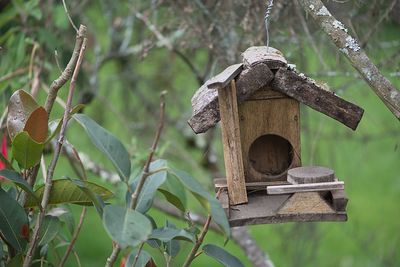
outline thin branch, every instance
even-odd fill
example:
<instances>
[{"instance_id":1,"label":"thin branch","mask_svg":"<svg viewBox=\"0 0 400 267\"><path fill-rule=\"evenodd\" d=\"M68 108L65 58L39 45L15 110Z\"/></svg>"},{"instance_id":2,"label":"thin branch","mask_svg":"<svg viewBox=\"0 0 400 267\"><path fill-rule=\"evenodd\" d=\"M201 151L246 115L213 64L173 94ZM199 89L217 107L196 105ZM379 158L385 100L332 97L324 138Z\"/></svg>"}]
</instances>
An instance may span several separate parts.
<instances>
[{"instance_id":1,"label":"thin branch","mask_svg":"<svg viewBox=\"0 0 400 267\"><path fill-rule=\"evenodd\" d=\"M135 256L134 261L132 265L132 267L135 267L137 263L141 252L145 243L146 242L141 242L141 243L137 252Z\"/></svg>"},{"instance_id":2,"label":"thin branch","mask_svg":"<svg viewBox=\"0 0 400 267\"><path fill-rule=\"evenodd\" d=\"M69 21L74 29L75 29L76 32L78 32L78 29L74 23L70 15L66 5L65 0L62 0L65 12L69 20Z\"/></svg>"},{"instance_id":3,"label":"thin branch","mask_svg":"<svg viewBox=\"0 0 400 267\"><path fill-rule=\"evenodd\" d=\"M342 23L334 18L329 11L320 0L300 0L300 2L306 12L309 12L321 29L331 38L332 42L336 45L340 52L345 55L352 65L360 74L387 107L395 116L398 119L400 119L400 93L390 81L381 74L379 70L369 58L354 38L348 34L348 31Z\"/></svg>"},{"instance_id":4,"label":"thin branch","mask_svg":"<svg viewBox=\"0 0 400 267\"><path fill-rule=\"evenodd\" d=\"M300 21L302 27L313 49L318 57L319 60L322 65L323 69L328 69L328 67L323 58L321 53L316 44L315 41L310 32L308 26L302 13L299 5L297 0L293 0L295 7L295 11Z\"/></svg>"},{"instance_id":5,"label":"thin branch","mask_svg":"<svg viewBox=\"0 0 400 267\"><path fill-rule=\"evenodd\" d=\"M165 114L165 97L166 91L162 91L160 98L160 114L159 123L149 154L145 164L143 172L133 193L131 196L130 208L135 210L138 198L146 179L149 175L150 164L152 160L158 144L164 124ZM117 243L115 243L112 253L107 259L105 267L111 267L116 260L121 249Z\"/></svg>"},{"instance_id":6,"label":"thin branch","mask_svg":"<svg viewBox=\"0 0 400 267\"><path fill-rule=\"evenodd\" d=\"M31 265L36 248L38 244L39 238L39 232L42 225L49 199L52 186L52 182L54 171L58 161L62 148L64 141L67 125L70 118L70 114L72 103L72 99L75 89L77 77L80 69L86 47L86 38L83 38L82 44L74 70L72 76L69 89L66 108L64 112L63 121L60 132L57 144L51 161L48 169L47 174L43 196L41 204L41 210L39 213L33 233L33 235L28 247L28 252L23 264L24 267L28 267ZM81 25L80 29L86 32L86 26Z\"/></svg>"},{"instance_id":7,"label":"thin branch","mask_svg":"<svg viewBox=\"0 0 400 267\"><path fill-rule=\"evenodd\" d=\"M17 69L12 72L7 74L2 77L0 77L0 83L11 79L15 77L26 73L29 69L28 67L25 67Z\"/></svg>"},{"instance_id":8,"label":"thin branch","mask_svg":"<svg viewBox=\"0 0 400 267\"><path fill-rule=\"evenodd\" d=\"M78 31L76 38L74 50L69 62L64 70L58 78L51 83L49 93L45 104L45 108L48 114L50 114L59 89L70 79L72 75L80 53L84 38L86 37L86 30L87 30L86 26L81 25Z\"/></svg>"},{"instance_id":9,"label":"thin branch","mask_svg":"<svg viewBox=\"0 0 400 267\"><path fill-rule=\"evenodd\" d=\"M210 226L211 220L212 218L210 214L209 213L206 220L202 230L196 242L191 251L187 257L183 265L181 266L185 267L189 267L192 262L196 257L198 251L207 233ZM217 192L216 197L218 199L220 194L222 191L221 189Z\"/></svg>"},{"instance_id":10,"label":"thin branch","mask_svg":"<svg viewBox=\"0 0 400 267\"><path fill-rule=\"evenodd\" d=\"M395 6L397 2L397 0L393 0L391 4L388 7L383 14L379 19L373 26L370 30L365 36L361 42L361 47L364 48L365 48L369 40L373 34L377 31L379 26L388 16Z\"/></svg>"},{"instance_id":11,"label":"thin branch","mask_svg":"<svg viewBox=\"0 0 400 267\"><path fill-rule=\"evenodd\" d=\"M64 254L59 264L59 267L63 267L65 264L70 254L74 249L74 246L84 222L87 210L85 206L81 212L79 222L76 229ZM70 145L73 152L74 158L74 160L78 162L80 167L82 171L82 175L78 170L74 169L77 175L83 180L87 180L87 177L85 169L77 151L76 150L72 145ZM72 159L68 158L70 161L71 165L73 165Z\"/></svg>"},{"instance_id":12,"label":"thin branch","mask_svg":"<svg viewBox=\"0 0 400 267\"><path fill-rule=\"evenodd\" d=\"M144 170L138 182L138 184L134 192L131 197L131 199L130 208L135 209L136 207L138 198L147 177L148 177L149 173L150 163L151 163L158 144L164 124L165 114L165 97L166 91L161 92L160 101L160 115L159 122L155 137L154 138L147 160L145 164Z\"/></svg>"},{"instance_id":13,"label":"thin branch","mask_svg":"<svg viewBox=\"0 0 400 267\"><path fill-rule=\"evenodd\" d=\"M59 267L63 267L65 264L68 258L74 247L75 243L77 239L83 224L87 211L86 207L85 206L82 210L80 217L80 219L76 229L68 246L66 251L63 256L60 263L59 262Z\"/></svg>"}]
</instances>

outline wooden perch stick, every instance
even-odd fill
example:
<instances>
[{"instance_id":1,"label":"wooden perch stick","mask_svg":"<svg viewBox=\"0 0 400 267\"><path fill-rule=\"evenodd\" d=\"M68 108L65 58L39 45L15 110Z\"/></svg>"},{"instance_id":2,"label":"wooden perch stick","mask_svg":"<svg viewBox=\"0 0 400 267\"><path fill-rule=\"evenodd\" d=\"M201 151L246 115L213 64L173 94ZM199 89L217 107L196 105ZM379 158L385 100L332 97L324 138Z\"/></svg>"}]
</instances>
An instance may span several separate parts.
<instances>
[{"instance_id":1,"label":"wooden perch stick","mask_svg":"<svg viewBox=\"0 0 400 267\"><path fill-rule=\"evenodd\" d=\"M400 93L388 79L381 74L379 70L369 58L354 38L348 34L348 31L343 24L334 17L331 14L320 0L300 0L300 2L306 12L308 12L315 20L320 28L327 34L338 48L340 52L345 55L352 65L360 74L388 108L393 113L397 119L400 119Z\"/></svg>"},{"instance_id":2,"label":"wooden perch stick","mask_svg":"<svg viewBox=\"0 0 400 267\"><path fill-rule=\"evenodd\" d=\"M344 188L344 183L343 181L340 181L336 182L331 182L315 183L301 184L287 185L267 186L267 193L271 195L280 194L285 194L301 192L313 192L322 191L339 190L343 190Z\"/></svg>"}]
</instances>

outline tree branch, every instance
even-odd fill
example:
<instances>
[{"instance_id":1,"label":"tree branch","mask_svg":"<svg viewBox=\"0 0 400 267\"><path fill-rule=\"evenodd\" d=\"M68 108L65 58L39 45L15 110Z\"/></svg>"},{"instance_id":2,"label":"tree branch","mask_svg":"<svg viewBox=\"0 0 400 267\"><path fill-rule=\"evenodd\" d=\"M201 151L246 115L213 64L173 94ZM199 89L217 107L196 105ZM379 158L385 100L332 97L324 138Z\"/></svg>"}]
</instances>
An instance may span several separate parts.
<instances>
[{"instance_id":1,"label":"tree branch","mask_svg":"<svg viewBox=\"0 0 400 267\"><path fill-rule=\"evenodd\" d=\"M46 100L45 107L48 114L50 114L59 89L70 79L72 75L80 53L84 38L86 37L86 32L87 28L83 25L81 25L77 33L74 50L69 62L64 70L58 78L52 82L49 93Z\"/></svg>"},{"instance_id":2,"label":"tree branch","mask_svg":"<svg viewBox=\"0 0 400 267\"><path fill-rule=\"evenodd\" d=\"M150 164L152 160L158 144L164 124L165 114L165 97L166 91L162 91L160 98L160 114L159 123L152 145L147 159L144 168L143 172L134 191L131 196L130 208L135 209L137 204L137 200L145 182L147 177L149 176L149 172ZM107 259L105 267L111 267L114 263L117 258L119 253L121 249L117 243L115 243L112 253Z\"/></svg>"},{"instance_id":3,"label":"tree branch","mask_svg":"<svg viewBox=\"0 0 400 267\"><path fill-rule=\"evenodd\" d=\"M388 79L381 74L379 70L368 57L354 38L348 34L348 31L342 23L335 19L320 0L299 0L305 11L310 13L321 29L329 36L340 52L345 55L352 65L360 74L387 107L395 116L398 119L400 119L400 93Z\"/></svg>"},{"instance_id":4,"label":"tree branch","mask_svg":"<svg viewBox=\"0 0 400 267\"><path fill-rule=\"evenodd\" d=\"M86 47L86 38L83 38L82 45L79 52L77 61L72 76L70 84L66 108L64 112L63 121L58 140L53 156L48 169L47 174L43 196L41 203L41 209L39 212L35 227L33 233L33 235L28 247L28 252L23 264L24 267L28 267L31 265L39 239L39 235L40 229L42 225L49 199L52 186L52 182L55 168L57 164L62 148L64 141L67 125L70 118L70 114L72 103L72 99L75 89L76 82L77 78L83 58ZM86 32L86 26L82 25L81 24L80 28L84 32Z\"/></svg>"}]
</instances>

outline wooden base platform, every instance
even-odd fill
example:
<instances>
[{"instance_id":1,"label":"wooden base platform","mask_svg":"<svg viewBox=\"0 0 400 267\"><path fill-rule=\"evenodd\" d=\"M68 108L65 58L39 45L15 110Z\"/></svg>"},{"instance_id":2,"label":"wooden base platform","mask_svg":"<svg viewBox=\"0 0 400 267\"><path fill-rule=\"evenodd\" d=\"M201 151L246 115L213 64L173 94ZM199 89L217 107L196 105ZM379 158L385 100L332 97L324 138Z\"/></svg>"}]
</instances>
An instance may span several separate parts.
<instances>
[{"instance_id":1,"label":"wooden base platform","mask_svg":"<svg viewBox=\"0 0 400 267\"><path fill-rule=\"evenodd\" d=\"M248 203L239 205L230 206L228 196L227 190L223 190L220 195L219 199L228 216L229 222L232 227L238 226L258 224L267 224L291 222L333 221L347 221L347 214L344 207L339 208L343 211L338 211L333 208L332 195L328 192L306 192L290 194L274 195L267 195L266 189L262 190L248 191Z\"/></svg>"}]
</instances>

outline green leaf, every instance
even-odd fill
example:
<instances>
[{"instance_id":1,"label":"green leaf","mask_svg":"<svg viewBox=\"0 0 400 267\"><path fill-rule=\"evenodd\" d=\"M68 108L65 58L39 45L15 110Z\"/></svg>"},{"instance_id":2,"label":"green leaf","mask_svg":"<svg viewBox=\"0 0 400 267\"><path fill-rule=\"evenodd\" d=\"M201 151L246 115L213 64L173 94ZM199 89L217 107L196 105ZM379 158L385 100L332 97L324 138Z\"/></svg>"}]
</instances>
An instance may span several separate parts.
<instances>
[{"instance_id":1,"label":"green leaf","mask_svg":"<svg viewBox=\"0 0 400 267\"><path fill-rule=\"evenodd\" d=\"M79 187L70 179L59 179L53 181L53 184L50 195L49 202L50 205L66 203L70 203L82 205L92 205L93 200ZM84 183L87 189L91 191L102 199L106 200L113 197L113 193L106 188L91 182L85 181ZM40 199L42 199L44 190L44 184L35 191L35 195ZM37 205L30 196L26 201L25 207L34 207Z\"/></svg>"},{"instance_id":2,"label":"green leaf","mask_svg":"<svg viewBox=\"0 0 400 267\"><path fill-rule=\"evenodd\" d=\"M6 267L20 267L24 264L23 263L24 258L22 254L18 254L12 258L10 262L7 263Z\"/></svg>"},{"instance_id":3,"label":"green leaf","mask_svg":"<svg viewBox=\"0 0 400 267\"><path fill-rule=\"evenodd\" d=\"M23 169L27 169L36 165L40 161L44 145L45 144L38 143L31 138L27 132L24 131L17 134L13 140L12 145L12 152L13 156L18 163Z\"/></svg>"},{"instance_id":4,"label":"green leaf","mask_svg":"<svg viewBox=\"0 0 400 267\"><path fill-rule=\"evenodd\" d=\"M190 242L195 242L195 238L192 234L188 232L183 229L177 229L168 227L164 227L162 228L154 229L152 233L149 238L150 239L155 239L159 240L163 242L168 242L174 239L187 241Z\"/></svg>"},{"instance_id":5,"label":"green leaf","mask_svg":"<svg viewBox=\"0 0 400 267\"><path fill-rule=\"evenodd\" d=\"M206 244L202 249L205 254L212 258L216 260L220 263L227 267L244 267L244 266L240 261L238 258L219 247L211 244Z\"/></svg>"},{"instance_id":6,"label":"green leaf","mask_svg":"<svg viewBox=\"0 0 400 267\"><path fill-rule=\"evenodd\" d=\"M28 218L26 213L24 209L19 205L17 201L10 197L4 190L0 188L0 231L9 244L17 251L22 251L25 249L27 242L23 236L23 229L29 229L28 222Z\"/></svg>"},{"instance_id":7,"label":"green leaf","mask_svg":"<svg viewBox=\"0 0 400 267\"><path fill-rule=\"evenodd\" d=\"M49 136L48 137L45 142L46 143L50 142L56 135L60 132L63 120L63 118L59 119L57 119L50 122L49 123L48 128L50 132ZM79 104L72 108L70 115L71 117L74 113L75 114L81 110L86 106L82 104Z\"/></svg>"},{"instance_id":8,"label":"green leaf","mask_svg":"<svg viewBox=\"0 0 400 267\"><path fill-rule=\"evenodd\" d=\"M83 114L75 114L73 117L85 130L93 144L104 154L105 154L112 163L116 169L122 179L127 181L130 175L131 169L130 157L127 151L121 142L117 139L109 132L96 123L96 122L87 116Z\"/></svg>"},{"instance_id":9,"label":"green leaf","mask_svg":"<svg viewBox=\"0 0 400 267\"><path fill-rule=\"evenodd\" d=\"M159 191L165 196L168 202L169 202L179 209L184 212L186 211L186 206L187 200L185 187L182 184L175 176L169 173L167 179L167 180L160 189Z\"/></svg>"},{"instance_id":10,"label":"green leaf","mask_svg":"<svg viewBox=\"0 0 400 267\"><path fill-rule=\"evenodd\" d=\"M37 204L41 202L40 201L36 196L33 191L31 187L17 172L6 169L2 169L4 170L0 170L0 176L4 177L9 180L11 181L26 192L35 200Z\"/></svg>"},{"instance_id":11,"label":"green leaf","mask_svg":"<svg viewBox=\"0 0 400 267\"><path fill-rule=\"evenodd\" d=\"M168 191L161 188L159 188L158 191L163 194L167 201L183 212L187 211L186 210L186 209L180 198L179 198L175 195Z\"/></svg>"},{"instance_id":12,"label":"green leaf","mask_svg":"<svg viewBox=\"0 0 400 267\"><path fill-rule=\"evenodd\" d=\"M114 205L109 205L104 208L103 219L103 223L108 234L123 248L130 246L134 247L147 240L151 233L152 229L151 223L147 217L140 213L134 210L129 209Z\"/></svg>"},{"instance_id":13,"label":"green leaf","mask_svg":"<svg viewBox=\"0 0 400 267\"><path fill-rule=\"evenodd\" d=\"M152 204L158 188L164 183L167 177L167 173L166 171L162 171L153 174L147 177L142 189L139 195L137 205L135 209L141 213L145 213L150 209Z\"/></svg>"},{"instance_id":14,"label":"green leaf","mask_svg":"<svg viewBox=\"0 0 400 267\"><path fill-rule=\"evenodd\" d=\"M141 250L137 261L135 266L138 267L145 267L147 263L151 260L152 257L151 256L147 251L143 250ZM133 250L129 255L127 262L126 262L125 266L129 267L133 265L135 258L137 254L137 250Z\"/></svg>"},{"instance_id":15,"label":"green leaf","mask_svg":"<svg viewBox=\"0 0 400 267\"><path fill-rule=\"evenodd\" d=\"M181 248L180 241L176 240L171 240L171 241L163 243L165 250L165 252L173 258L177 256ZM176 229L176 226L172 223L167 220L166 223L166 227L174 229Z\"/></svg>"},{"instance_id":16,"label":"green leaf","mask_svg":"<svg viewBox=\"0 0 400 267\"><path fill-rule=\"evenodd\" d=\"M61 228L61 224L60 220L56 217L48 215L46 215L43 222L39 235L40 236L39 245L40 246L47 244L53 240L56 236Z\"/></svg>"},{"instance_id":17,"label":"green leaf","mask_svg":"<svg viewBox=\"0 0 400 267\"><path fill-rule=\"evenodd\" d=\"M86 181L85 181L73 179L70 180L83 191L91 200L100 216L101 217L103 216L103 212L104 204L100 196L96 194L91 190L88 188L87 183Z\"/></svg>"},{"instance_id":18,"label":"green leaf","mask_svg":"<svg viewBox=\"0 0 400 267\"><path fill-rule=\"evenodd\" d=\"M22 132L28 119L32 112L38 108L39 106L31 95L23 90L17 90L11 97L9 101L8 109L7 124L7 129L12 140L18 133Z\"/></svg>"},{"instance_id":19,"label":"green leaf","mask_svg":"<svg viewBox=\"0 0 400 267\"><path fill-rule=\"evenodd\" d=\"M206 191L203 188L196 180L187 173L181 170L171 169L171 173L176 176L189 191L196 197L203 207L210 211L212 218L216 224L220 226L221 228L228 237L230 236L230 227L225 212L219 202Z\"/></svg>"}]
</instances>

